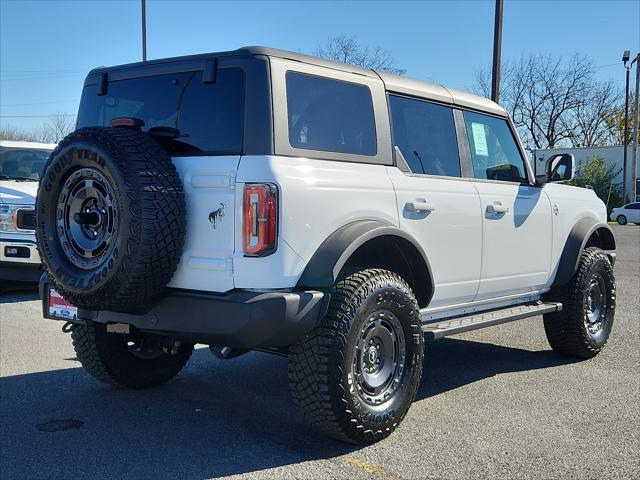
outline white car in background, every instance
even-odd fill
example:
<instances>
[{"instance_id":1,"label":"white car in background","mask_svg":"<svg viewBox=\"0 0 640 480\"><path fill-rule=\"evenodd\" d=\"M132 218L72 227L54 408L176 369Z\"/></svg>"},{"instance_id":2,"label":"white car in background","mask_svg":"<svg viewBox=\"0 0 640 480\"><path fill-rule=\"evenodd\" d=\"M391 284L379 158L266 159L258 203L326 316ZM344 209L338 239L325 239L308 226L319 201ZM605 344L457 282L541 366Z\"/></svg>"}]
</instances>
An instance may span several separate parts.
<instances>
[{"instance_id":1,"label":"white car in background","mask_svg":"<svg viewBox=\"0 0 640 480\"><path fill-rule=\"evenodd\" d=\"M613 209L610 215L610 219L613 221L617 221L620 225L626 225L627 223L631 223L640 224L640 202L633 202L620 207Z\"/></svg>"},{"instance_id":2,"label":"white car in background","mask_svg":"<svg viewBox=\"0 0 640 480\"><path fill-rule=\"evenodd\" d=\"M16 282L36 282L39 278L42 270L40 257L36 248L35 229L35 202L40 174L47 158L56 145L32 142L0 140L0 290L4 289L8 284Z\"/></svg>"}]
</instances>

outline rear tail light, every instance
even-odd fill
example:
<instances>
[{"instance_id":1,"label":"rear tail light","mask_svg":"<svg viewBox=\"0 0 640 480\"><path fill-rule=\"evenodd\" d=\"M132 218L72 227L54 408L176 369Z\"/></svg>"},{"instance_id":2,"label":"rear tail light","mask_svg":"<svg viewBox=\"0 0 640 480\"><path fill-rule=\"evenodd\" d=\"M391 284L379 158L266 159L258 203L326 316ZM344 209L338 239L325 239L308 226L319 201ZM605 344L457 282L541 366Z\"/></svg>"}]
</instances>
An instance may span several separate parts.
<instances>
[{"instance_id":1,"label":"rear tail light","mask_svg":"<svg viewBox=\"0 0 640 480\"><path fill-rule=\"evenodd\" d=\"M243 248L245 256L263 256L271 254L276 250L277 242L278 190L276 186L271 184L247 184L244 189L243 206Z\"/></svg>"},{"instance_id":2,"label":"rear tail light","mask_svg":"<svg viewBox=\"0 0 640 480\"><path fill-rule=\"evenodd\" d=\"M124 127L129 128L136 129L140 130L144 125L144 120L138 118L130 117L119 117L111 119L110 124L111 127Z\"/></svg>"}]
</instances>

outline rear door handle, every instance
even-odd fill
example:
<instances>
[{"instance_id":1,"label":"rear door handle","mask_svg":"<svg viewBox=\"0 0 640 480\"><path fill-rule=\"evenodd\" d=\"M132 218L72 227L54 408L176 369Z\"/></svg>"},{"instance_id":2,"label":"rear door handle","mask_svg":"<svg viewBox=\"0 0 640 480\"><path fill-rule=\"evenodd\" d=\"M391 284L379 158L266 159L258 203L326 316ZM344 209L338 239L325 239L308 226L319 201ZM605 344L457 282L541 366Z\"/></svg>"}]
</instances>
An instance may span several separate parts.
<instances>
[{"instance_id":1,"label":"rear door handle","mask_svg":"<svg viewBox=\"0 0 640 480\"><path fill-rule=\"evenodd\" d=\"M417 199L406 203L406 207L408 211L415 212L424 212L422 211L430 212L435 210L435 205L431 202L429 202L423 199Z\"/></svg>"},{"instance_id":2,"label":"rear door handle","mask_svg":"<svg viewBox=\"0 0 640 480\"><path fill-rule=\"evenodd\" d=\"M510 211L509 207L505 206L500 202L497 201L492 204L489 204L486 208L487 212L493 214L502 214L507 213Z\"/></svg>"}]
</instances>

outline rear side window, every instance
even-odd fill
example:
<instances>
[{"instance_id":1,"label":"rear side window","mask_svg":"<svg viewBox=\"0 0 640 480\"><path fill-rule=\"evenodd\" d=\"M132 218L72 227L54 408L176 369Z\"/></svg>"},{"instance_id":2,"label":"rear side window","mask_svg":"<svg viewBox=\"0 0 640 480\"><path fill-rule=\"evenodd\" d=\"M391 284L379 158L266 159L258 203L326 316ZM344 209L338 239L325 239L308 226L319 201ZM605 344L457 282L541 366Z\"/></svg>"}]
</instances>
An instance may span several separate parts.
<instances>
[{"instance_id":1,"label":"rear side window","mask_svg":"<svg viewBox=\"0 0 640 480\"><path fill-rule=\"evenodd\" d=\"M640 210L640 203L634 203L626 206L625 209L627 209Z\"/></svg>"},{"instance_id":2,"label":"rear side window","mask_svg":"<svg viewBox=\"0 0 640 480\"><path fill-rule=\"evenodd\" d=\"M133 117L144 121L143 131L160 127L169 127L174 130L172 135L162 137L160 141L170 154L240 154L242 150L244 107L244 74L240 68L219 69L215 83L202 83L202 71L171 74L122 80L109 82L107 94L103 96L96 95L94 86L85 87L78 118L77 127L98 126L109 126L112 119L122 117Z\"/></svg>"},{"instance_id":3,"label":"rear side window","mask_svg":"<svg viewBox=\"0 0 640 480\"><path fill-rule=\"evenodd\" d=\"M289 141L291 146L296 148L350 154L374 156L377 152L374 114L371 93L368 87L338 80L289 71L286 77Z\"/></svg>"},{"instance_id":4,"label":"rear side window","mask_svg":"<svg viewBox=\"0 0 640 480\"><path fill-rule=\"evenodd\" d=\"M507 122L503 119L477 113L465 111L464 116L471 154L475 178L526 183L527 179L524 162Z\"/></svg>"},{"instance_id":5,"label":"rear side window","mask_svg":"<svg viewBox=\"0 0 640 480\"><path fill-rule=\"evenodd\" d=\"M448 107L413 99L391 95L389 99L394 145L398 147L413 173L460 177L461 173L460 161L452 109Z\"/></svg>"}]
</instances>

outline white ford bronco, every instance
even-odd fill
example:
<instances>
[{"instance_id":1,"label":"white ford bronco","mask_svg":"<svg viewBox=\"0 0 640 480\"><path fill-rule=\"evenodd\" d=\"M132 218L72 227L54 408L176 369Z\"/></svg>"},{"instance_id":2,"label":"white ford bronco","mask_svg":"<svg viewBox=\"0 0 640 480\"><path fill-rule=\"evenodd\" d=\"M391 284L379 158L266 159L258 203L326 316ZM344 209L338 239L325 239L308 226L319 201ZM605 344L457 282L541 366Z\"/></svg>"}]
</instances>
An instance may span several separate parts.
<instances>
[{"instance_id":1,"label":"white ford bronco","mask_svg":"<svg viewBox=\"0 0 640 480\"><path fill-rule=\"evenodd\" d=\"M131 388L152 387L170 379L184 367L196 343L209 345L216 356L227 359L255 349L288 356L291 399L313 427L339 439L364 445L388 436L405 416L420 384L425 341L541 314L549 343L557 353L583 358L594 357L604 346L612 328L616 298L613 272L615 241L607 222L605 206L591 190L558 184L573 177L573 158L567 154L550 159L546 175L534 177L510 118L500 106L486 99L441 86L294 53L257 46L237 50L95 69L86 78L75 132L66 137L48 159L39 187L36 212L38 247L47 271L40 283L44 317L66 320L78 358L91 375L104 382Z\"/></svg>"}]
</instances>

